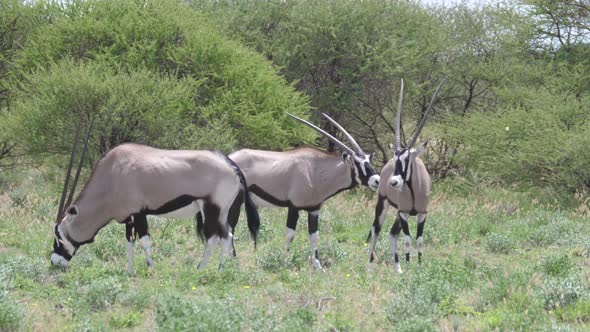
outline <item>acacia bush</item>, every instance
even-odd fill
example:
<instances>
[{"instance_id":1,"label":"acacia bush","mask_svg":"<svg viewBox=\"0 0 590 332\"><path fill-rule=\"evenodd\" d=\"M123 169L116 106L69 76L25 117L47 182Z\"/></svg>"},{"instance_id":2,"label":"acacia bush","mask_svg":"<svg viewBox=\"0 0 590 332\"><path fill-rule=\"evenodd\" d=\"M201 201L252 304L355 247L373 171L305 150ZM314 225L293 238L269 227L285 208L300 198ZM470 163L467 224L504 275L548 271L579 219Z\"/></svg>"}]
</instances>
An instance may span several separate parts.
<instances>
[{"instance_id":1,"label":"acacia bush","mask_svg":"<svg viewBox=\"0 0 590 332\"><path fill-rule=\"evenodd\" d=\"M506 184L516 183L527 186L545 186L583 192L590 190L590 154L587 148L590 143L590 110L587 98L565 97L537 90L535 101L524 107L519 107L508 105L505 111L500 113L477 113L464 117L451 117L445 122L432 131L448 139L459 150L455 156L454 162L463 167L462 173L476 174Z\"/></svg>"},{"instance_id":2,"label":"acacia bush","mask_svg":"<svg viewBox=\"0 0 590 332\"><path fill-rule=\"evenodd\" d=\"M97 119L96 132L93 136L93 151L100 154L118 143L130 141L172 148L212 148L229 151L239 146L257 147L275 149L312 140L314 134L288 118L286 112L304 116L308 108L307 99L276 74L276 70L258 54L222 36L209 24L207 18L176 1L93 1L70 1L56 16L54 22L39 29L29 37L28 45L17 55L14 84L16 89L15 107L4 114L10 123L10 131L29 153L64 152L71 143L75 125L80 116Z\"/></svg>"}]
</instances>

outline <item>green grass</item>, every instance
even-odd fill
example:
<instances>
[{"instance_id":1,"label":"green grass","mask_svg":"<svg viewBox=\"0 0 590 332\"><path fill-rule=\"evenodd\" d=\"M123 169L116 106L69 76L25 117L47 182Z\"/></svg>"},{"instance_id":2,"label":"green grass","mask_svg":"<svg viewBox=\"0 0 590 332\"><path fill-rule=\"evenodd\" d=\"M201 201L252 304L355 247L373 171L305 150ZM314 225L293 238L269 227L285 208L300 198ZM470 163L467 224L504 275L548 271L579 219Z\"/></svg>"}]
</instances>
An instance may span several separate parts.
<instances>
[{"instance_id":1,"label":"green grass","mask_svg":"<svg viewBox=\"0 0 590 332\"><path fill-rule=\"evenodd\" d=\"M391 210L378 245L376 266L371 274L367 273L368 249L364 242L373 220L374 195L364 190L336 196L323 207L320 217L320 258L324 266L323 271L313 271L309 259L310 254L305 215L301 216L296 238L289 255L284 254L284 230L286 210L260 209L262 225L258 249L254 251L244 220L240 221L235 237L238 259L228 261L222 270L217 269L218 255L214 256L204 271L195 270L204 250L195 233L193 221L150 218L155 269L148 271L140 245L136 246L134 274L126 275L124 226L113 223L100 231L94 243L81 247L68 270L50 267L49 259L52 243L52 223L59 193L52 177L36 170L0 181L0 330L144 330L148 329L200 331L231 330L249 331L272 330L284 331L367 330L431 331L446 330L587 330L590 326L590 227L587 211L571 201L562 204L543 193L509 191L491 186L456 188L448 182L436 186L426 227L424 264L402 263L403 276L393 272L387 234L394 217ZM415 222L412 218L411 231L415 235Z\"/></svg>"}]
</instances>

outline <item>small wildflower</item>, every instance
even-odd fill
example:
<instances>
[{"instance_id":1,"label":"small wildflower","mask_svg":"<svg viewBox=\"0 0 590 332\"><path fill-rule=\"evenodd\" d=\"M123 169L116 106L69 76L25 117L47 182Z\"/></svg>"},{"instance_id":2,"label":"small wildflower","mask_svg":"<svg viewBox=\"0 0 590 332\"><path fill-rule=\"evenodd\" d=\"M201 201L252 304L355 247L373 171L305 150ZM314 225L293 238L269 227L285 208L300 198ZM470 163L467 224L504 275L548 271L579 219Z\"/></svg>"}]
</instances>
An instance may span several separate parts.
<instances>
[{"instance_id":1,"label":"small wildflower","mask_svg":"<svg viewBox=\"0 0 590 332\"><path fill-rule=\"evenodd\" d=\"M505 128L506 131L509 131L509 127L507 125Z\"/></svg>"},{"instance_id":2,"label":"small wildflower","mask_svg":"<svg viewBox=\"0 0 590 332\"><path fill-rule=\"evenodd\" d=\"M350 273L349 275L347 272L346 277L350 277Z\"/></svg>"},{"instance_id":3,"label":"small wildflower","mask_svg":"<svg viewBox=\"0 0 590 332\"><path fill-rule=\"evenodd\" d=\"M251 287L249 285L245 285L244 287L245 289L249 289Z\"/></svg>"},{"instance_id":4,"label":"small wildflower","mask_svg":"<svg viewBox=\"0 0 590 332\"><path fill-rule=\"evenodd\" d=\"M365 248L367 246L369 245L366 243L364 243Z\"/></svg>"},{"instance_id":5,"label":"small wildflower","mask_svg":"<svg viewBox=\"0 0 590 332\"><path fill-rule=\"evenodd\" d=\"M197 289L197 287L196 286L192 286L192 289L193 291Z\"/></svg>"}]
</instances>

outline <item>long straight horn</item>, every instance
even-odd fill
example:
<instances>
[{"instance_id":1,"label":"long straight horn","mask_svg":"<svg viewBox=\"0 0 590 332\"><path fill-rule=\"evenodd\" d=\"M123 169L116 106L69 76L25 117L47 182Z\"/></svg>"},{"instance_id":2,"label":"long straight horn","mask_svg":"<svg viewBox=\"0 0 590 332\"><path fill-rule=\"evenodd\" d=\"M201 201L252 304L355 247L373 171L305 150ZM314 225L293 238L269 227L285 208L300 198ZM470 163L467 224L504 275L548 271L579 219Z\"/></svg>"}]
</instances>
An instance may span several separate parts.
<instances>
[{"instance_id":1,"label":"long straight horn","mask_svg":"<svg viewBox=\"0 0 590 332\"><path fill-rule=\"evenodd\" d=\"M364 155L364 153L361 147L360 146L348 132L339 124L325 113L322 113L322 115L338 128L349 141L358 154Z\"/></svg>"},{"instance_id":2,"label":"long straight horn","mask_svg":"<svg viewBox=\"0 0 590 332\"><path fill-rule=\"evenodd\" d=\"M395 138L396 142L396 150L398 153L401 149L401 115L403 100L404 86L404 82L401 78L400 91L396 116Z\"/></svg>"},{"instance_id":3,"label":"long straight horn","mask_svg":"<svg viewBox=\"0 0 590 332\"><path fill-rule=\"evenodd\" d=\"M319 132L325 136L338 146L343 150L348 152L352 154L356 153L350 148L330 134L311 123L307 121L289 113L286 114L289 115L289 116L305 124Z\"/></svg>"},{"instance_id":4,"label":"long straight horn","mask_svg":"<svg viewBox=\"0 0 590 332\"><path fill-rule=\"evenodd\" d=\"M69 162L65 178L64 185L61 196L57 214L56 218L56 222L60 221L63 211L65 199L67 194L69 181L71 176L71 170L73 165L74 157L77 147L79 139L80 132L81 128L82 118L81 116L77 126L74 144L72 148Z\"/></svg>"},{"instance_id":5,"label":"long straight horn","mask_svg":"<svg viewBox=\"0 0 590 332\"><path fill-rule=\"evenodd\" d=\"M443 84L445 83L448 78L448 76L446 76L438 86L433 95L427 109L424 114L417 128L416 129L414 134L408 145L408 149L412 148L416 141L419 134L424 126L429 113L436 99L438 93Z\"/></svg>"},{"instance_id":6,"label":"long straight horn","mask_svg":"<svg viewBox=\"0 0 590 332\"><path fill-rule=\"evenodd\" d=\"M64 206L65 208L69 207L71 203L76 189L84 159L88 144L89 138L90 138L93 127L94 121L94 116L92 119L84 140L84 144L82 150L80 158L72 186L72 188L70 192L67 200Z\"/></svg>"}]
</instances>

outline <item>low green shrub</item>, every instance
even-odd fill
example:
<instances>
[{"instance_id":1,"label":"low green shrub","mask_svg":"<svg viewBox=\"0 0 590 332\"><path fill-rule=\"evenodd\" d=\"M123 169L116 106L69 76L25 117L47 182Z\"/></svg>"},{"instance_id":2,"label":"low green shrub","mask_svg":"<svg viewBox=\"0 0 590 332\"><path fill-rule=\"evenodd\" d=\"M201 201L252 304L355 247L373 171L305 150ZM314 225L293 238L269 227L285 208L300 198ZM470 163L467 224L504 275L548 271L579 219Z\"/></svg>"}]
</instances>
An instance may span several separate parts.
<instances>
[{"instance_id":1,"label":"low green shrub","mask_svg":"<svg viewBox=\"0 0 590 332\"><path fill-rule=\"evenodd\" d=\"M492 253L509 254L514 248L514 244L512 239L505 235L496 233L491 233L486 236L486 249Z\"/></svg>"},{"instance_id":2,"label":"low green shrub","mask_svg":"<svg viewBox=\"0 0 590 332\"><path fill-rule=\"evenodd\" d=\"M133 311L125 313L116 313L111 316L109 323L112 327L120 329L123 328L131 328L137 326L141 324L143 319L141 314Z\"/></svg>"},{"instance_id":3,"label":"low green shrub","mask_svg":"<svg viewBox=\"0 0 590 332\"><path fill-rule=\"evenodd\" d=\"M544 273L550 276L559 277L563 277L569 274L570 271L574 265L569 256L564 254L554 254L543 258L541 263L541 267Z\"/></svg>"},{"instance_id":4,"label":"low green shrub","mask_svg":"<svg viewBox=\"0 0 590 332\"><path fill-rule=\"evenodd\" d=\"M256 260L256 264L267 271L276 273L284 270L301 269L309 262L309 251L304 251L296 247L292 247L288 253L284 249L270 248L265 249L261 254L257 255Z\"/></svg>"},{"instance_id":5,"label":"low green shrub","mask_svg":"<svg viewBox=\"0 0 590 332\"><path fill-rule=\"evenodd\" d=\"M14 331L21 327L24 322L23 319L23 313L22 309L11 297L8 292L0 290L0 331Z\"/></svg>"},{"instance_id":6,"label":"low green shrub","mask_svg":"<svg viewBox=\"0 0 590 332\"><path fill-rule=\"evenodd\" d=\"M584 289L579 279L572 277L567 277L563 278L547 278L539 288L541 298L543 298L545 310L554 310L557 308L562 308L569 305L574 305L580 297L588 293L588 289Z\"/></svg>"},{"instance_id":7,"label":"low green shrub","mask_svg":"<svg viewBox=\"0 0 590 332\"><path fill-rule=\"evenodd\" d=\"M124 289L123 284L113 277L107 277L98 279L89 284L83 293L85 302L91 309L98 310L103 310L112 306L116 303L118 298Z\"/></svg>"},{"instance_id":8,"label":"low green shrub","mask_svg":"<svg viewBox=\"0 0 590 332\"><path fill-rule=\"evenodd\" d=\"M173 295L165 295L159 301L156 311L155 323L160 330L170 331L229 331L240 330L247 321L245 312L243 306L233 302L229 299L225 300L214 300L206 296L201 296L190 299Z\"/></svg>"}]
</instances>

